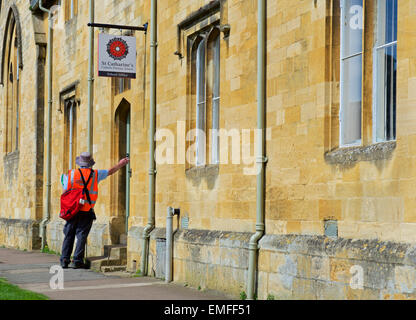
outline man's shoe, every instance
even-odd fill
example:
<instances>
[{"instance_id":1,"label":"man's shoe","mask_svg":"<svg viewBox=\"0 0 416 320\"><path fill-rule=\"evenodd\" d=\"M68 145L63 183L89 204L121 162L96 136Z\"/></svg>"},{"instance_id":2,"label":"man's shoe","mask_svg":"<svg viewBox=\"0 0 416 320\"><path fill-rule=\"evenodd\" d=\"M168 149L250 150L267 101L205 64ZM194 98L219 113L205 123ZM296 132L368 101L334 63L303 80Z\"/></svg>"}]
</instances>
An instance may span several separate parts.
<instances>
[{"instance_id":1,"label":"man's shoe","mask_svg":"<svg viewBox=\"0 0 416 320\"><path fill-rule=\"evenodd\" d=\"M63 269L67 269L69 264L69 262L65 260L63 262L62 260L60 264Z\"/></svg>"},{"instance_id":2,"label":"man's shoe","mask_svg":"<svg viewBox=\"0 0 416 320\"><path fill-rule=\"evenodd\" d=\"M87 265L83 263L79 263L71 262L68 267L74 269L88 269L88 266Z\"/></svg>"}]
</instances>

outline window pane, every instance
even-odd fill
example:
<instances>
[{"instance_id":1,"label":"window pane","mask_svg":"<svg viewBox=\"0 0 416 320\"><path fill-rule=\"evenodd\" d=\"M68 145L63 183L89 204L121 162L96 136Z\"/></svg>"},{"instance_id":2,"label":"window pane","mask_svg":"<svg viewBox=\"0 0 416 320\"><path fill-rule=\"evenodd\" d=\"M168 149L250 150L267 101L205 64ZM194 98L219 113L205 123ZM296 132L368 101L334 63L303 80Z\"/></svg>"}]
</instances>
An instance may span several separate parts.
<instances>
[{"instance_id":1,"label":"window pane","mask_svg":"<svg viewBox=\"0 0 416 320\"><path fill-rule=\"evenodd\" d=\"M197 128L198 130L196 136L196 142L197 148L196 152L197 162L196 160L197 165L204 165L205 163L206 138L205 129L205 125L206 121L205 116L205 103L202 103L197 106Z\"/></svg>"},{"instance_id":2,"label":"window pane","mask_svg":"<svg viewBox=\"0 0 416 320\"><path fill-rule=\"evenodd\" d=\"M394 45L377 50L377 70L376 89L377 93L376 108L376 137L377 141L391 140L396 138L396 89L397 67L397 46L395 43Z\"/></svg>"},{"instance_id":3,"label":"window pane","mask_svg":"<svg viewBox=\"0 0 416 320\"><path fill-rule=\"evenodd\" d=\"M213 109L212 116L213 114L212 135L212 163L214 164L219 163L219 138L218 134L219 126L219 99L214 99L212 103L213 105Z\"/></svg>"},{"instance_id":4,"label":"window pane","mask_svg":"<svg viewBox=\"0 0 416 320\"><path fill-rule=\"evenodd\" d=\"M213 96L215 97L219 97L220 93L220 45L219 36L217 36L214 41L214 75Z\"/></svg>"},{"instance_id":5,"label":"window pane","mask_svg":"<svg viewBox=\"0 0 416 320\"><path fill-rule=\"evenodd\" d=\"M74 11L75 9L74 4L74 0L70 0L70 18L72 19L74 16Z\"/></svg>"},{"instance_id":6,"label":"window pane","mask_svg":"<svg viewBox=\"0 0 416 320\"><path fill-rule=\"evenodd\" d=\"M341 0L342 7L341 8L341 85L340 92L341 96L340 115L341 141L341 145L358 144L361 139L361 132L362 78L362 52L363 30L363 0Z\"/></svg>"},{"instance_id":7,"label":"window pane","mask_svg":"<svg viewBox=\"0 0 416 320\"><path fill-rule=\"evenodd\" d=\"M358 143L361 139L361 121L362 87L362 56L360 55L355 57L348 59L343 62L341 84L341 145Z\"/></svg>"},{"instance_id":8,"label":"window pane","mask_svg":"<svg viewBox=\"0 0 416 320\"><path fill-rule=\"evenodd\" d=\"M342 47L341 58L349 57L350 56L362 52L362 44L363 22L363 0L343 0L342 15L342 24L341 31Z\"/></svg>"},{"instance_id":9,"label":"window pane","mask_svg":"<svg viewBox=\"0 0 416 320\"><path fill-rule=\"evenodd\" d=\"M212 127L213 131L212 136L212 163L214 164L219 163L219 139L218 135L219 123L219 107L220 101L219 97L220 93L220 39L218 35L214 41L214 79L213 90L212 113Z\"/></svg>"},{"instance_id":10,"label":"window pane","mask_svg":"<svg viewBox=\"0 0 416 320\"><path fill-rule=\"evenodd\" d=\"M197 104L203 102L205 102L205 40L206 39L202 40L198 46L197 50L196 67L196 79L197 83L196 87L197 93Z\"/></svg>"},{"instance_id":11,"label":"window pane","mask_svg":"<svg viewBox=\"0 0 416 320\"><path fill-rule=\"evenodd\" d=\"M196 160L197 165L201 165L205 164L205 147L206 143L205 134L206 112L205 105L205 44L205 39L199 43L197 50L196 65L196 91L197 113L197 129L198 129L196 137L197 153L196 151L197 162Z\"/></svg>"},{"instance_id":12,"label":"window pane","mask_svg":"<svg viewBox=\"0 0 416 320\"><path fill-rule=\"evenodd\" d=\"M381 0L378 2L377 23L377 35L375 53L375 89L375 141L386 141L396 139L396 87L397 65L397 0Z\"/></svg>"},{"instance_id":13,"label":"window pane","mask_svg":"<svg viewBox=\"0 0 416 320\"><path fill-rule=\"evenodd\" d=\"M378 4L377 23L377 47L382 45L397 41L397 0L379 0Z\"/></svg>"}]
</instances>

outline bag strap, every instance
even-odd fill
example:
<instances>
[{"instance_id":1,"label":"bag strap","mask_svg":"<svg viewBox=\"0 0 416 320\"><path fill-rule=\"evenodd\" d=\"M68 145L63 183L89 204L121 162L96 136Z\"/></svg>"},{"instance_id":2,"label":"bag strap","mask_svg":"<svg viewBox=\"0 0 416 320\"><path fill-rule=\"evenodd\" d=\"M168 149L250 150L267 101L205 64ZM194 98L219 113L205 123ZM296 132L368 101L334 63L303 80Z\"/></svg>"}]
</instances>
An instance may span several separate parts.
<instances>
[{"instance_id":1,"label":"bag strap","mask_svg":"<svg viewBox=\"0 0 416 320\"><path fill-rule=\"evenodd\" d=\"M86 183L83 175L81 169L79 169L80 174L84 185L83 191L84 191L87 197L87 199L90 205L92 204L90 197L89 192L87 188L88 184L90 181L93 175L94 170L93 172L92 168L88 179Z\"/></svg>"}]
</instances>

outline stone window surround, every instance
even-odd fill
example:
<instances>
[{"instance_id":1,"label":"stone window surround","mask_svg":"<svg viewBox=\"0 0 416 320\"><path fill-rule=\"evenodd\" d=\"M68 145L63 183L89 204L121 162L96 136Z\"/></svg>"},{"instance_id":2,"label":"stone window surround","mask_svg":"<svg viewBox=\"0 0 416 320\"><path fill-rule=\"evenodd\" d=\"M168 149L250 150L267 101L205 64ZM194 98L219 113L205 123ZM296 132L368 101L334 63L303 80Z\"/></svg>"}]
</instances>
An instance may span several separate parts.
<instances>
[{"instance_id":1,"label":"stone window surround","mask_svg":"<svg viewBox=\"0 0 416 320\"><path fill-rule=\"evenodd\" d=\"M184 40L191 34L196 32L206 26L212 24L217 21L220 21L221 17L221 9L222 3L226 0L214 0L209 3L198 10L192 13L186 18L177 25L177 50L174 54L179 56L180 59L183 59L183 55L182 51L185 46ZM188 54L189 57L189 51Z\"/></svg>"},{"instance_id":2,"label":"stone window surround","mask_svg":"<svg viewBox=\"0 0 416 320\"><path fill-rule=\"evenodd\" d=\"M78 0L65 0L61 0L61 7L62 5L62 1L64 2L64 19L65 23L69 23L73 21L77 17L79 9L79 7Z\"/></svg>"},{"instance_id":3,"label":"stone window surround","mask_svg":"<svg viewBox=\"0 0 416 320\"><path fill-rule=\"evenodd\" d=\"M12 14L15 21L16 27L17 45L19 60L19 69L23 69L22 41L22 35L20 19L18 9L14 3L10 3L8 7L4 9L7 14L7 19L5 20L5 24L3 37L1 53L0 76L0 86L4 86L4 68L6 53L5 51L7 47L7 42L6 44L7 37L5 36L9 31L9 22Z\"/></svg>"},{"instance_id":4,"label":"stone window surround","mask_svg":"<svg viewBox=\"0 0 416 320\"><path fill-rule=\"evenodd\" d=\"M59 107L58 111L62 113L65 107L65 102L69 99L74 98L76 102L79 106L81 102L79 98L75 98L75 97L79 97L79 86L80 82L81 81L77 80L62 89L59 94Z\"/></svg>"},{"instance_id":5,"label":"stone window surround","mask_svg":"<svg viewBox=\"0 0 416 320\"><path fill-rule=\"evenodd\" d=\"M374 2L374 6L370 6L364 2L364 19L367 29L364 28L363 68L364 72L363 87L362 116L362 135L360 145L354 146L340 146L339 127L339 109L340 105L339 96L340 90L339 67L340 61L339 42L336 38L340 29L340 0L337 0L332 2L332 12L331 19L327 19L326 30L327 28L327 34L331 36L326 66L326 70L330 100L326 127L328 128L324 135L326 135L324 159L328 164L352 166L359 161L369 161L390 160L397 145L397 136L395 140L377 142L373 140L372 115L374 111L372 89L373 81L373 46L369 44L373 41L375 31L367 26L373 26L375 21L376 7Z\"/></svg>"},{"instance_id":6,"label":"stone window surround","mask_svg":"<svg viewBox=\"0 0 416 320\"><path fill-rule=\"evenodd\" d=\"M67 110L69 103L72 103L73 107L75 107L75 116L78 112L77 108L80 108L81 100L78 98L79 94L79 87L80 81L78 80L68 85L62 89L59 95L59 108L57 111L64 114L64 124L63 122L64 130L63 147L64 153L62 154L63 158L63 168L68 168L70 163L69 154L69 136L68 138L69 130L69 119ZM75 138L73 142L73 150L76 151L76 147L77 141L76 142L77 133L73 131L73 138ZM73 152L73 160L75 159L75 153ZM76 125L76 118L74 120ZM74 165L74 163L71 164Z\"/></svg>"},{"instance_id":7,"label":"stone window surround","mask_svg":"<svg viewBox=\"0 0 416 320\"><path fill-rule=\"evenodd\" d=\"M202 32L209 36L216 27L221 31L220 27L221 15L221 0L217 0L211 2L190 15L178 25L178 49L175 53L181 60L183 57L181 51L181 44L186 41L187 77L187 110L187 130L190 130L192 121L189 117L189 113L192 102L191 85L192 49L198 38L198 37ZM187 162L185 166L185 172L188 177L200 176L211 176L213 167L215 172L218 173L219 164L207 164L196 166ZM186 147L189 148L191 142L186 142Z\"/></svg>"},{"instance_id":8,"label":"stone window surround","mask_svg":"<svg viewBox=\"0 0 416 320\"><path fill-rule=\"evenodd\" d=\"M4 157L5 161L19 161L19 111L20 97L21 93L19 89L19 75L23 69L22 56L22 37L19 14L18 10L15 4L13 3L7 7L7 18L5 22L2 47L1 52L0 79L0 87L6 89L6 97L8 96L8 85L10 85L17 91L11 95L12 103L12 107L6 105L5 128L10 125L12 131L10 132L6 129L6 140L4 146L5 155ZM17 88L14 88L15 84L13 82L8 84L9 74L9 64L16 68L16 74ZM16 47L16 61L13 60L14 58L10 56L12 47ZM4 78L4 73L7 73L6 80ZM6 104L11 101L6 98ZM15 32L15 39L11 38ZM16 118L11 121L11 117ZM13 70L11 74L11 78L13 75Z\"/></svg>"}]
</instances>

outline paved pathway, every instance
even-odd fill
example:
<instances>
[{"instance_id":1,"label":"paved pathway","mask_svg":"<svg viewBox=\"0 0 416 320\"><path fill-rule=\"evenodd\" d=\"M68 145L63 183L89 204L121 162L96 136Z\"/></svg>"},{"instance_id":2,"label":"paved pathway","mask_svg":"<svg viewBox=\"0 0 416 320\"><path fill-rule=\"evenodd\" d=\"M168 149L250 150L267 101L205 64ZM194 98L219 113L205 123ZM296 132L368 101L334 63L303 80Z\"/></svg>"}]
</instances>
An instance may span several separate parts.
<instances>
[{"instance_id":1,"label":"paved pathway","mask_svg":"<svg viewBox=\"0 0 416 320\"><path fill-rule=\"evenodd\" d=\"M70 269L64 269L64 289L51 289L50 281L57 273L50 273L50 268L55 265L59 265L59 257L55 255L45 254L35 251L29 252L0 248L0 278L4 278L22 288L48 295L51 299L66 300L76 300L80 299L101 300L226 300L231 298L219 293L202 291L175 284L166 284L163 280L147 277L131 277L129 273L106 274L94 272L90 270Z\"/></svg>"}]
</instances>

